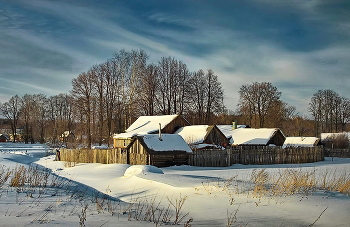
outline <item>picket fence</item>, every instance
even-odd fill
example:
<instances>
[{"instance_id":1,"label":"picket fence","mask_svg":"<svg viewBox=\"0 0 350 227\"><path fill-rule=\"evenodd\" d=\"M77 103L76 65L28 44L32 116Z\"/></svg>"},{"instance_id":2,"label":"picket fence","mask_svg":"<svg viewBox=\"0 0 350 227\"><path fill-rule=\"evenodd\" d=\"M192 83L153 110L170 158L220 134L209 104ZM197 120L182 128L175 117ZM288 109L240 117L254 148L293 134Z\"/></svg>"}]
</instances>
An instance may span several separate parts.
<instances>
[{"instance_id":1,"label":"picket fence","mask_svg":"<svg viewBox=\"0 0 350 227\"><path fill-rule=\"evenodd\" d=\"M304 163L315 162L324 160L324 152L322 147L311 147L289 148L283 149L280 147L242 147L238 148L230 148L223 150L198 150L189 155L189 159L188 164L192 166L215 167L225 167L230 166L233 164L256 165L281 164L294 163Z\"/></svg>"},{"instance_id":2,"label":"picket fence","mask_svg":"<svg viewBox=\"0 0 350 227\"><path fill-rule=\"evenodd\" d=\"M61 161L81 163L101 163L105 164L118 163L125 164L127 163L126 158L126 153L121 152L119 149L62 149L62 147L56 155L56 159Z\"/></svg>"},{"instance_id":3,"label":"picket fence","mask_svg":"<svg viewBox=\"0 0 350 227\"><path fill-rule=\"evenodd\" d=\"M188 156L188 164L192 166L215 167L225 167L233 165L231 164L258 165L275 164L302 163L315 162L324 160L324 151L322 147L311 147L291 148L283 149L279 147L242 147L236 148L235 147L222 150L217 149L209 150L197 150ZM60 151L57 155L57 160L80 163L102 163L107 164L116 163L127 164L127 157L125 152L123 152L119 149L60 149Z\"/></svg>"}]
</instances>

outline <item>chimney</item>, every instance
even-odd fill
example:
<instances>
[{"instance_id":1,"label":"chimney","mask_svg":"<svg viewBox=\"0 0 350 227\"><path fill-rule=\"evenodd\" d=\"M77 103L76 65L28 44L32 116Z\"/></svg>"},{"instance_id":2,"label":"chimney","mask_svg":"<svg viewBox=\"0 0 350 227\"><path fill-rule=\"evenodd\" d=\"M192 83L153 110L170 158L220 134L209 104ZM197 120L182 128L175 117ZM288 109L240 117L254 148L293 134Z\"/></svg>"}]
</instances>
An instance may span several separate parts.
<instances>
[{"instance_id":1,"label":"chimney","mask_svg":"<svg viewBox=\"0 0 350 227\"><path fill-rule=\"evenodd\" d=\"M159 140L162 141L161 127L161 123L159 123Z\"/></svg>"},{"instance_id":2,"label":"chimney","mask_svg":"<svg viewBox=\"0 0 350 227\"><path fill-rule=\"evenodd\" d=\"M234 122L232 122L232 130L238 129L237 128L237 124L234 120Z\"/></svg>"}]
</instances>

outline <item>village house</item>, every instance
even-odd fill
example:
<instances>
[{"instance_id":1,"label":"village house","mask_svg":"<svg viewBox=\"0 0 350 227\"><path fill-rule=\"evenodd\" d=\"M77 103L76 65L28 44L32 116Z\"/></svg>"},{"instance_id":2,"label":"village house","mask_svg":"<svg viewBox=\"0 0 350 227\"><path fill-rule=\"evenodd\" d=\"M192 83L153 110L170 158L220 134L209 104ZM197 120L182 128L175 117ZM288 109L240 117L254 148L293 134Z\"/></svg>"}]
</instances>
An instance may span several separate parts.
<instances>
[{"instance_id":1,"label":"village house","mask_svg":"<svg viewBox=\"0 0 350 227\"><path fill-rule=\"evenodd\" d=\"M224 148L228 146L229 142L225 135L219 130L217 126L213 125L193 125L189 126L186 126L179 129L174 133L177 134L181 135L184 140L189 144L191 148L195 150L199 149L216 148Z\"/></svg>"},{"instance_id":2,"label":"village house","mask_svg":"<svg viewBox=\"0 0 350 227\"><path fill-rule=\"evenodd\" d=\"M232 131L232 139L233 141L232 146L282 146L286 138L280 129L276 128L261 128L257 129L253 128L239 128Z\"/></svg>"},{"instance_id":3,"label":"village house","mask_svg":"<svg viewBox=\"0 0 350 227\"><path fill-rule=\"evenodd\" d=\"M60 139L60 141L63 143L70 143L74 142L75 138L75 134L71 131L65 131L61 134Z\"/></svg>"},{"instance_id":4,"label":"village house","mask_svg":"<svg viewBox=\"0 0 350 227\"><path fill-rule=\"evenodd\" d=\"M187 120L180 115L163 115L161 116L141 116L124 132L126 133L115 134L113 137L114 144L114 148L127 148L130 143L135 139L137 135L154 134L158 133L160 128L161 134L173 134L181 127L190 125Z\"/></svg>"},{"instance_id":5,"label":"village house","mask_svg":"<svg viewBox=\"0 0 350 227\"><path fill-rule=\"evenodd\" d=\"M133 165L152 165L158 167L164 167L176 165L180 165L187 164L188 156L189 153L193 153L191 149L181 136L176 134L153 134L141 135L135 136L135 139L131 141L131 142L124 151L126 154L126 163Z\"/></svg>"},{"instance_id":6,"label":"village house","mask_svg":"<svg viewBox=\"0 0 350 227\"><path fill-rule=\"evenodd\" d=\"M0 134L0 142L5 142L9 141L9 137L8 136L4 134Z\"/></svg>"},{"instance_id":7,"label":"village house","mask_svg":"<svg viewBox=\"0 0 350 227\"><path fill-rule=\"evenodd\" d=\"M286 139L282 147L283 148L300 147L315 147L319 145L320 143L320 138L314 137L286 137Z\"/></svg>"}]
</instances>

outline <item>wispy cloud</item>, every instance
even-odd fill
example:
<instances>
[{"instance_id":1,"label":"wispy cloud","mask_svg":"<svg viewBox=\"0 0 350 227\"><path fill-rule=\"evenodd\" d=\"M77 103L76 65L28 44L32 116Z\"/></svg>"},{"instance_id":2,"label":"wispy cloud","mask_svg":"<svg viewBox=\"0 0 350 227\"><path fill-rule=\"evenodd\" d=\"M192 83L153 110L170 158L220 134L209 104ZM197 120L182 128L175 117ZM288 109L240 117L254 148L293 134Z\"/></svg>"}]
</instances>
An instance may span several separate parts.
<instances>
[{"instance_id":1,"label":"wispy cloud","mask_svg":"<svg viewBox=\"0 0 350 227\"><path fill-rule=\"evenodd\" d=\"M3 4L0 13L0 26L2 33L0 37L0 78L13 78L5 83L11 84L10 89L30 90L51 93L69 91L71 79L95 64L107 60L122 48L131 49L145 49L150 56L150 62L156 62L163 56L172 56L186 63L191 71L211 68L217 74L225 89L227 107L235 110L238 99L238 90L242 84L265 81L272 82L282 93L283 99L303 112L307 112L308 101L317 90L330 88L343 95L348 95L350 48L350 19L348 15L350 7L348 1L302 0L279 1L265 0L230 1L223 0L213 1L157 1L83 1L21 0L11 2L0 0ZM58 88L54 86L59 83L63 85Z\"/></svg>"}]
</instances>

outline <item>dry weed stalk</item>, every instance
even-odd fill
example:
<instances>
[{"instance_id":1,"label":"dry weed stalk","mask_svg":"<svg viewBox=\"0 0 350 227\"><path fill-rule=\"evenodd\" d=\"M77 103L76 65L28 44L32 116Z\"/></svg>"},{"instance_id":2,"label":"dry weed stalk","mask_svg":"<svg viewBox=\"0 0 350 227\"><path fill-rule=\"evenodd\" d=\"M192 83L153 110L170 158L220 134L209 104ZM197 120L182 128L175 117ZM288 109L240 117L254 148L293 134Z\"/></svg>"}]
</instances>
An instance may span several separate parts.
<instances>
[{"instance_id":1,"label":"dry weed stalk","mask_svg":"<svg viewBox=\"0 0 350 227\"><path fill-rule=\"evenodd\" d=\"M85 227L86 217L86 211L89 205L87 204L85 205L84 205L82 209L80 214L78 215L79 219L79 223L80 227Z\"/></svg>"},{"instance_id":2,"label":"dry weed stalk","mask_svg":"<svg viewBox=\"0 0 350 227\"><path fill-rule=\"evenodd\" d=\"M183 213L182 209L184 204L187 199L187 196L184 197L183 198L181 194L180 195L179 199L175 199L175 203L173 200L168 197L167 198L171 206L174 208L175 212L175 219L173 223L175 225L179 224L184 218L188 216L189 213Z\"/></svg>"},{"instance_id":3,"label":"dry weed stalk","mask_svg":"<svg viewBox=\"0 0 350 227\"><path fill-rule=\"evenodd\" d=\"M269 175L266 171L266 169L262 169L259 171L255 170L254 169L251 176L251 180L254 184L253 193L255 196L260 198L262 196L267 194L268 193L268 189L266 186L269 180Z\"/></svg>"},{"instance_id":4,"label":"dry weed stalk","mask_svg":"<svg viewBox=\"0 0 350 227\"><path fill-rule=\"evenodd\" d=\"M231 227L237 220L237 214L239 210L239 206L235 211L229 212L227 209L227 227Z\"/></svg>"}]
</instances>

